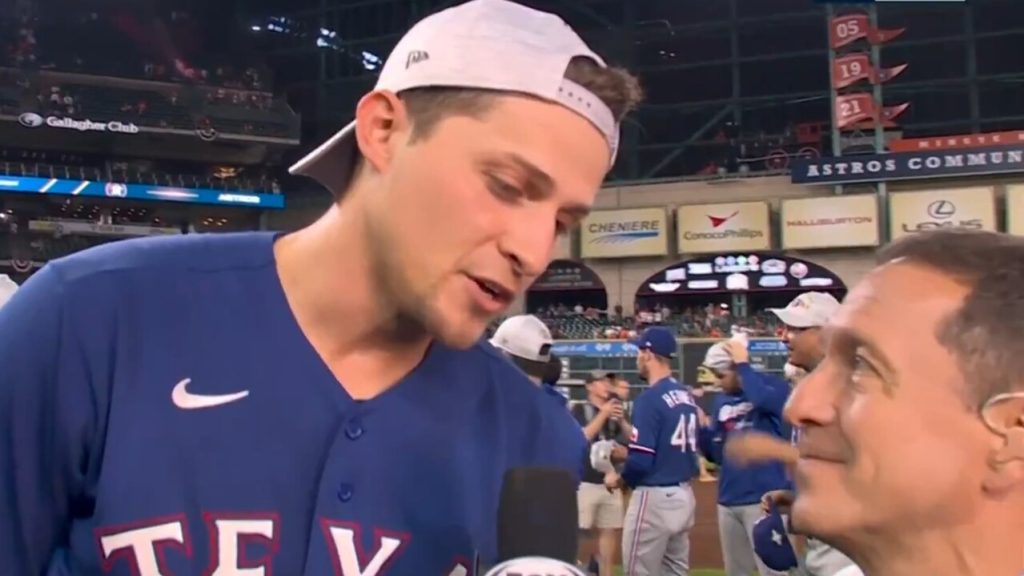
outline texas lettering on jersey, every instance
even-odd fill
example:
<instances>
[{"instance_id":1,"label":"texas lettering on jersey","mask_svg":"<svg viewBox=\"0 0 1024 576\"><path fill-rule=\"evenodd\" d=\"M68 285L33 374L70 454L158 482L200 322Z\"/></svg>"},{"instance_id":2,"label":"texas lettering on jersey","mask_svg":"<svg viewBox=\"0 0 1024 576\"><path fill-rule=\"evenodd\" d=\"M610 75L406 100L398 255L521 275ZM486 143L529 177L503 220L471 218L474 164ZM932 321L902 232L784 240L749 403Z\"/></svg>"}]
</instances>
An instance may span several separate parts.
<instances>
[{"instance_id":1,"label":"texas lettering on jersey","mask_svg":"<svg viewBox=\"0 0 1024 576\"><path fill-rule=\"evenodd\" d=\"M208 513L204 515L206 535L210 543L210 562L203 576L271 576L274 557L279 550L280 520L276 514L218 515ZM137 576L175 576L167 566L167 558L176 553L189 558L193 557L192 534L184 515L111 529L97 530L97 540L105 572L128 569ZM373 545L368 549L364 543L364 529L355 523L322 519L320 525L324 544L328 549L335 576L386 576L390 565L400 556L412 537L407 534L379 529L373 530ZM451 567L442 576L474 576L474 562L464 557L452 559Z\"/></svg>"},{"instance_id":2,"label":"texas lettering on jersey","mask_svg":"<svg viewBox=\"0 0 1024 576\"><path fill-rule=\"evenodd\" d=\"M747 418L753 409L753 404L749 402L743 402L735 404L727 404L722 406L718 412L717 417L725 432L746 428L750 426Z\"/></svg>"}]
</instances>

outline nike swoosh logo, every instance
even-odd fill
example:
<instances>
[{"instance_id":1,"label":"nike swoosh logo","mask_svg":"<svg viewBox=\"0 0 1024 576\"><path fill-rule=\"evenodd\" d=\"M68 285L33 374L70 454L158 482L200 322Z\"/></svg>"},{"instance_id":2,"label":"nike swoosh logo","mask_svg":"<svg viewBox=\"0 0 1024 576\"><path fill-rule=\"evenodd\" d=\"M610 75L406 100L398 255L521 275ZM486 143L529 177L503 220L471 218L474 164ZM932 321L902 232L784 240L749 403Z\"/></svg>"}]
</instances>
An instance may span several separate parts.
<instances>
[{"instance_id":1,"label":"nike swoosh logo","mask_svg":"<svg viewBox=\"0 0 1024 576\"><path fill-rule=\"evenodd\" d=\"M249 395L249 391L245 390L235 393L219 395L201 395L188 392L187 387L191 382L191 378L185 378L178 383L173 389L171 395L172 401L176 407L185 410L198 409L214 407L234 402L243 399Z\"/></svg>"}]
</instances>

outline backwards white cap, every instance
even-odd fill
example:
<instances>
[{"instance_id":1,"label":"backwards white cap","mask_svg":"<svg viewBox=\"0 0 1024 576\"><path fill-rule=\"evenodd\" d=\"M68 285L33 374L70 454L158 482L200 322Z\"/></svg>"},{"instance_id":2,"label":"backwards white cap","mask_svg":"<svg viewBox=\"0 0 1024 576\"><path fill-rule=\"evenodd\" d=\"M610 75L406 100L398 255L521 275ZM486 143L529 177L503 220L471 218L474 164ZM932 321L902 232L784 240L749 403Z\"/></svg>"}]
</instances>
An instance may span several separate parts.
<instances>
[{"instance_id":1,"label":"backwards white cap","mask_svg":"<svg viewBox=\"0 0 1024 576\"><path fill-rule=\"evenodd\" d=\"M512 356L535 362L549 362L553 340L549 329L540 319L532 315L516 315L508 318L498 327L490 341L493 346Z\"/></svg>"},{"instance_id":2,"label":"backwards white cap","mask_svg":"<svg viewBox=\"0 0 1024 576\"><path fill-rule=\"evenodd\" d=\"M411 88L432 87L469 88L521 93L564 105L590 121L606 137L613 164L618 150L619 125L611 110L593 93L564 77L569 63L574 57L587 57L601 66L607 66L560 17L504 0L472 0L463 4L437 12L418 22L401 38L384 65L374 89L398 93ZM357 160L354 120L289 169L290 173L311 177L336 194L343 193L348 185Z\"/></svg>"},{"instance_id":3,"label":"backwards white cap","mask_svg":"<svg viewBox=\"0 0 1024 576\"><path fill-rule=\"evenodd\" d=\"M773 313L786 325L796 328L809 328L826 326L840 306L839 301L830 294L823 292L806 292L796 297L784 308L774 308L768 309Z\"/></svg>"},{"instance_id":4,"label":"backwards white cap","mask_svg":"<svg viewBox=\"0 0 1024 576\"><path fill-rule=\"evenodd\" d=\"M0 307L3 307L13 296L20 286L15 282L7 275L0 274Z\"/></svg>"}]
</instances>

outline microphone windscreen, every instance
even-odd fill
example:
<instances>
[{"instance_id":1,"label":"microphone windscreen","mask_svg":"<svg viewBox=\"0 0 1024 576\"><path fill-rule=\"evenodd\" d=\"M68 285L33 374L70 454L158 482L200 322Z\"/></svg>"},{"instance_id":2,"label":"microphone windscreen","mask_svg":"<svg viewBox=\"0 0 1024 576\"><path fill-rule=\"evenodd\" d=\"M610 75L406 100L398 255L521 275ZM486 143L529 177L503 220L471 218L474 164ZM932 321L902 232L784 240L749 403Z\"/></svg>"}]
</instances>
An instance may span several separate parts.
<instances>
[{"instance_id":1,"label":"microphone windscreen","mask_svg":"<svg viewBox=\"0 0 1024 576\"><path fill-rule=\"evenodd\" d=\"M498 562L524 557L544 557L574 564L577 552L578 515L575 480L568 470L557 468L523 467L508 470L504 477L498 512Z\"/></svg>"}]
</instances>

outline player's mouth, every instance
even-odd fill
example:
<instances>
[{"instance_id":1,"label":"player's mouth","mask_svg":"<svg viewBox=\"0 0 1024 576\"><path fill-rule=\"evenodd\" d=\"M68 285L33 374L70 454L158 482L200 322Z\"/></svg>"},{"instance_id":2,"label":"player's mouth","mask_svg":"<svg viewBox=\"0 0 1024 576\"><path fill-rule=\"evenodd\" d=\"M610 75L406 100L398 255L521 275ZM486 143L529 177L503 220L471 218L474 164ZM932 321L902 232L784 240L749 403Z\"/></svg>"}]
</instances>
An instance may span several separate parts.
<instances>
[{"instance_id":1,"label":"player's mouth","mask_svg":"<svg viewBox=\"0 0 1024 576\"><path fill-rule=\"evenodd\" d=\"M500 312L509 306L513 301L515 297L515 292L506 286L495 281L480 277L467 275L474 288L473 293L475 303L483 310L491 314L495 314Z\"/></svg>"}]
</instances>

